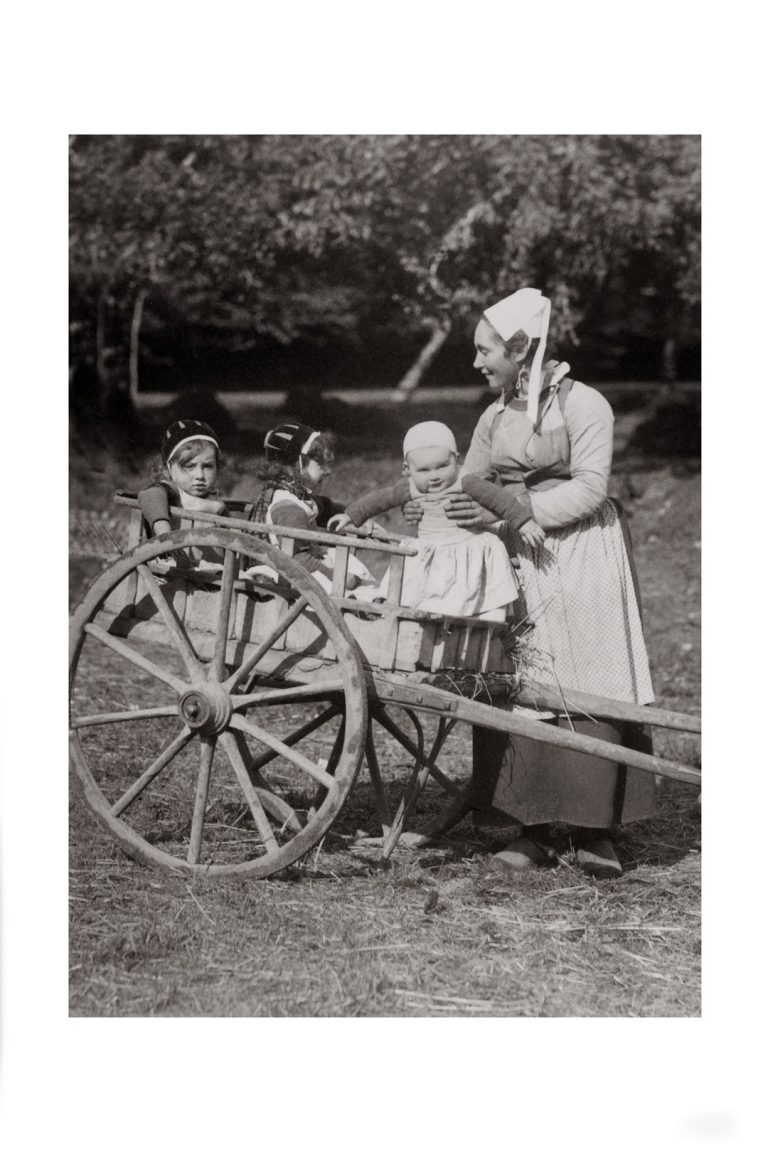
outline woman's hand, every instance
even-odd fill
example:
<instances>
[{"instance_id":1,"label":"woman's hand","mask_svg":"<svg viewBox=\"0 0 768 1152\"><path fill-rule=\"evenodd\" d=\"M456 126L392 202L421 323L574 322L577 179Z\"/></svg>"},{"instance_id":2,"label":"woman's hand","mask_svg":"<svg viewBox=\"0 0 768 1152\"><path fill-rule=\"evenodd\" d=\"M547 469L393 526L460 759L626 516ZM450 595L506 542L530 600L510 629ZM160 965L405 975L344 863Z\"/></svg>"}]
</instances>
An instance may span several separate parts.
<instances>
[{"instance_id":1,"label":"woman's hand","mask_svg":"<svg viewBox=\"0 0 768 1152\"><path fill-rule=\"evenodd\" d=\"M402 515L408 524L418 525L423 516L423 508L420 502L416 499L412 499L402 506Z\"/></svg>"},{"instance_id":2,"label":"woman's hand","mask_svg":"<svg viewBox=\"0 0 768 1152\"><path fill-rule=\"evenodd\" d=\"M446 509L446 516L460 526L471 527L494 523L498 518L491 512L485 509L466 493L455 493L450 496Z\"/></svg>"},{"instance_id":3,"label":"woman's hand","mask_svg":"<svg viewBox=\"0 0 768 1152\"><path fill-rule=\"evenodd\" d=\"M519 535L523 541L532 548L534 548L543 542L546 534L539 524L534 519L528 519L518 530Z\"/></svg>"}]
</instances>

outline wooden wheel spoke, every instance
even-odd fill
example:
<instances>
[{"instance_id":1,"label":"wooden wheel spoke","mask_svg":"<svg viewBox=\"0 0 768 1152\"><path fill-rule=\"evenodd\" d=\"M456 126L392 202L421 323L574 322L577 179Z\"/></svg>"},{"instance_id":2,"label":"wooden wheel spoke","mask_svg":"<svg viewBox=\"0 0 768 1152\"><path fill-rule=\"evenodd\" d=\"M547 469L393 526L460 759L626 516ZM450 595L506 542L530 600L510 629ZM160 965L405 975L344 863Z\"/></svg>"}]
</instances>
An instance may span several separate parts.
<instances>
[{"instance_id":1,"label":"wooden wheel spoke","mask_svg":"<svg viewBox=\"0 0 768 1152\"><path fill-rule=\"evenodd\" d=\"M334 777L316 763L306 757L262 728L250 722L235 714L230 721L232 727L251 736L285 758L325 788L328 793L336 794L338 786Z\"/></svg>"},{"instance_id":2,"label":"wooden wheel spoke","mask_svg":"<svg viewBox=\"0 0 768 1152\"><path fill-rule=\"evenodd\" d=\"M219 737L232 765L237 779L244 794L256 826L265 848L267 854L275 854L279 849L273 830L256 790L250 778L247 767L233 732L223 732Z\"/></svg>"},{"instance_id":3,"label":"wooden wheel spoke","mask_svg":"<svg viewBox=\"0 0 768 1152\"><path fill-rule=\"evenodd\" d=\"M432 746L426 758L431 761L435 761L442 749L448 737L459 722L454 718L448 719L441 717L438 724L438 729ZM449 792L457 796L461 790L460 787L443 774L433 763L430 772L437 781Z\"/></svg>"},{"instance_id":4,"label":"wooden wheel spoke","mask_svg":"<svg viewBox=\"0 0 768 1152\"><path fill-rule=\"evenodd\" d=\"M429 773L445 790L454 795L459 791L459 786L445 775L437 766L435 759L443 742L437 743L437 751L433 750L425 759L423 755L423 750L407 736L383 709L375 711L374 716L378 723L396 739L414 758L418 762L424 761L429 767Z\"/></svg>"},{"instance_id":5,"label":"wooden wheel spoke","mask_svg":"<svg viewBox=\"0 0 768 1152\"><path fill-rule=\"evenodd\" d=\"M366 756L371 783L378 812L384 834L387 834L392 824L392 816L388 798L381 773L373 736L372 724L370 720L366 736Z\"/></svg>"},{"instance_id":6,"label":"wooden wheel spoke","mask_svg":"<svg viewBox=\"0 0 768 1152\"><path fill-rule=\"evenodd\" d=\"M147 564L140 564L138 568L145 585L167 628L173 642L183 661L189 675L193 681L200 681L204 679L204 674L200 663L179 620L165 597L157 580Z\"/></svg>"},{"instance_id":7,"label":"wooden wheel spoke","mask_svg":"<svg viewBox=\"0 0 768 1152\"><path fill-rule=\"evenodd\" d=\"M417 739L418 755L419 757L423 756L425 743L424 736L424 731L421 722L415 712L412 709L406 708L404 710L414 727Z\"/></svg>"},{"instance_id":8,"label":"wooden wheel spoke","mask_svg":"<svg viewBox=\"0 0 768 1152\"><path fill-rule=\"evenodd\" d=\"M248 774L265 809L275 819L281 821L282 826L280 832L289 827L294 833L300 831L303 826L298 814L284 798L276 794L260 774L250 753L244 734L240 732L234 732L234 738L247 768ZM269 753L270 757L275 757L276 753Z\"/></svg>"},{"instance_id":9,"label":"wooden wheel spoke","mask_svg":"<svg viewBox=\"0 0 768 1152\"><path fill-rule=\"evenodd\" d=\"M339 710L335 705L331 705L328 709L286 737L284 742L287 746L292 746L334 718L339 714ZM249 770L252 774L260 770L280 755L278 751L271 749L259 756L251 758L249 765Z\"/></svg>"},{"instance_id":10,"label":"wooden wheel spoke","mask_svg":"<svg viewBox=\"0 0 768 1152\"><path fill-rule=\"evenodd\" d=\"M91 726L164 717L178 716L178 708L174 705L122 711L117 712L92 714L72 719L70 726L72 730Z\"/></svg>"},{"instance_id":11,"label":"wooden wheel spoke","mask_svg":"<svg viewBox=\"0 0 768 1152\"><path fill-rule=\"evenodd\" d=\"M185 875L268 877L294 864L322 841L352 788L361 764L369 707L361 654L334 605L295 559L226 518L210 518L211 527L192 526L168 537L141 541L141 515L134 499L120 496L118 501L132 507L131 547L95 580L70 618L69 669L72 727L69 754L85 800L104 829L135 860ZM178 567L171 582L162 570L164 558L190 551L215 551L222 564L216 574ZM268 562L278 576L267 597L237 576L246 559L250 565ZM100 662L111 672L99 680L92 671Z\"/></svg>"},{"instance_id":12,"label":"wooden wheel spoke","mask_svg":"<svg viewBox=\"0 0 768 1152\"><path fill-rule=\"evenodd\" d=\"M308 603L305 597L300 596L286 613L280 619L272 631L258 647L256 651L231 675L225 683L227 690L232 692L236 685L247 677L277 640L291 626L304 610Z\"/></svg>"},{"instance_id":13,"label":"wooden wheel spoke","mask_svg":"<svg viewBox=\"0 0 768 1152\"><path fill-rule=\"evenodd\" d=\"M190 864L198 864L200 860L205 813L207 804L211 772L216 742L216 737L201 736L200 755L200 764L197 783L187 859Z\"/></svg>"},{"instance_id":14,"label":"wooden wheel spoke","mask_svg":"<svg viewBox=\"0 0 768 1152\"><path fill-rule=\"evenodd\" d=\"M375 718L414 758L414 767L389 829L385 834L382 851L382 859L388 859L395 847L403 828L406 818L413 807L430 775L439 775L435 763L435 757L445 737L440 727L432 751L425 757L423 749L424 743L420 723L417 727L419 738L418 744L414 744L384 710L380 709L375 712ZM441 772L438 777L444 777Z\"/></svg>"},{"instance_id":15,"label":"wooden wheel spoke","mask_svg":"<svg viewBox=\"0 0 768 1152\"><path fill-rule=\"evenodd\" d=\"M220 597L213 659L210 671L210 679L222 681L224 677L227 643L234 582L237 570L238 553L231 549L226 549L220 587Z\"/></svg>"},{"instance_id":16,"label":"wooden wheel spoke","mask_svg":"<svg viewBox=\"0 0 768 1152\"><path fill-rule=\"evenodd\" d=\"M185 727L181 732L110 809L111 815L118 816L135 800L161 771L167 767L175 757L189 742L193 737L192 731Z\"/></svg>"},{"instance_id":17,"label":"wooden wheel spoke","mask_svg":"<svg viewBox=\"0 0 768 1152\"><path fill-rule=\"evenodd\" d=\"M317 696L324 697L330 694L343 691L344 683L342 677L337 676L304 685L286 685L285 688L268 689L258 692L232 698L233 707L237 710L261 704L279 704L288 703Z\"/></svg>"},{"instance_id":18,"label":"wooden wheel spoke","mask_svg":"<svg viewBox=\"0 0 768 1152\"><path fill-rule=\"evenodd\" d=\"M343 748L345 737L345 724L343 720L337 731L328 761L326 767L326 771L330 776L335 773ZM313 817L323 801L323 795L319 786L315 791L315 794L308 812L308 816Z\"/></svg>"},{"instance_id":19,"label":"wooden wheel spoke","mask_svg":"<svg viewBox=\"0 0 768 1152\"><path fill-rule=\"evenodd\" d=\"M93 623L89 623L84 626L83 630L129 662L147 672L155 678L162 681L172 687L181 694L186 690L187 686L180 678L170 671L159 666L137 652L122 640L112 635L99 625Z\"/></svg>"}]
</instances>

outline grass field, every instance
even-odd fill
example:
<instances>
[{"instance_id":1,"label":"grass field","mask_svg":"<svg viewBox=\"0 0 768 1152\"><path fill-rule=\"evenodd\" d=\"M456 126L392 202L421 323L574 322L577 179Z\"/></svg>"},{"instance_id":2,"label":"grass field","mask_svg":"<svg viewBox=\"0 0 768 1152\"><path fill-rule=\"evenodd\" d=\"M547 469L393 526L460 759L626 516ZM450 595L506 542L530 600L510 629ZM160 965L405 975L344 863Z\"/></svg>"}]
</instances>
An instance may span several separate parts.
<instances>
[{"instance_id":1,"label":"grass field","mask_svg":"<svg viewBox=\"0 0 768 1152\"><path fill-rule=\"evenodd\" d=\"M616 843L626 871L618 882L593 882L575 869L565 840L558 867L508 880L488 864L493 844L464 823L440 845L418 852L398 848L389 866L380 866L375 849L353 844L355 829L373 829L373 803L364 768L341 817L321 846L286 874L266 881L191 881L138 866L95 824L75 782L71 800L71 1014L79 1016L692 1016L700 1014L700 928L699 809L693 789L667 781L660 787L657 819L621 830ZM665 396L647 386L642 394L611 396L617 415L614 490L630 515L657 701L663 706L697 712L700 702L700 488L695 443L695 401ZM372 448L365 428L352 421L327 493L341 499L373 486L398 474L401 427L434 414L410 409L366 415L378 438ZM72 509L108 509L112 488L136 488L149 469L145 457L119 465L102 453L88 459L76 453L72 471ZM447 745L440 764L461 780L469 771L469 733L458 728ZM238 450L230 457L230 495L250 494L255 456ZM410 766L400 747L384 737L380 750L382 771L395 790ZM698 741L668 732L656 741L660 754L699 764ZM99 564L74 556L71 597L75 602ZM471 432L475 412L456 408L439 412L453 427ZM414 822L417 826L442 800L430 784L421 800Z\"/></svg>"}]
</instances>

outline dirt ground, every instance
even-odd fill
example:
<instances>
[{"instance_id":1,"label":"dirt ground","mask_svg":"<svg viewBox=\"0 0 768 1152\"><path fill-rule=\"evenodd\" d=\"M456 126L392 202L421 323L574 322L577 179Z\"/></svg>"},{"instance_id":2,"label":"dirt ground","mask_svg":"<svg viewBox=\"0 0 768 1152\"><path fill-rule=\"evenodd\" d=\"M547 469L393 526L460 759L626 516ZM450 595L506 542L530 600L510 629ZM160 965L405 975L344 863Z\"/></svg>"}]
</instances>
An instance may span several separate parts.
<instances>
[{"instance_id":1,"label":"dirt ground","mask_svg":"<svg viewBox=\"0 0 768 1152\"><path fill-rule=\"evenodd\" d=\"M657 818L620 830L616 843L625 871L618 881L592 881L575 869L566 842L557 867L508 879L492 870L489 853L495 845L465 822L440 844L417 852L398 847L388 867L380 865L376 848L354 845L355 829L374 829L371 787L364 767L341 816L319 848L286 873L266 881L193 881L137 865L96 825L74 780L71 794L70 979L72 1016L697 1016L700 1011L700 867L699 809L695 789L669 781L660 784ZM683 711L698 711L700 704L700 480L695 444L696 401L646 391L642 397L616 394L616 461L612 488L629 514L643 598L643 612L658 704ZM413 410L405 417L381 417L375 447L355 432L342 440L341 460L328 486L328 494L342 500L357 492L361 474L368 487L397 476L399 421L426 418ZM147 458L120 463L73 456L72 509L75 518L87 509L109 514L112 488L135 488L150 467ZM440 764L454 779L465 780L469 767L469 732L458 728L447 744ZM383 775L395 795L410 768L405 752L385 736L379 749ZM655 744L660 754L699 766L698 740L680 733L662 733ZM231 496L251 490L253 459L238 452L230 458ZM75 533L70 597L75 603L99 562L80 556ZM411 825L418 826L444 799L435 785L428 785ZM440 415L458 428L473 423L467 412ZM93 699L98 699L100 675L93 675Z\"/></svg>"}]
</instances>

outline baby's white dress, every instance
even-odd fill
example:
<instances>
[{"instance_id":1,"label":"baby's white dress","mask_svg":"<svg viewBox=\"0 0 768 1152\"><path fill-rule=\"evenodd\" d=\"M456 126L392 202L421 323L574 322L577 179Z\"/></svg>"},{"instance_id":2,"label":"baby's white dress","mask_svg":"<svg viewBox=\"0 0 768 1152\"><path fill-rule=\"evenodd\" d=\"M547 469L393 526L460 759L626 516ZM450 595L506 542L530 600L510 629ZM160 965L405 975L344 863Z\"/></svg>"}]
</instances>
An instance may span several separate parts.
<instances>
[{"instance_id":1,"label":"baby's white dress","mask_svg":"<svg viewBox=\"0 0 768 1152\"><path fill-rule=\"evenodd\" d=\"M518 598L518 585L506 548L501 539L491 531L464 529L446 516L446 508L453 493L461 492L461 481L438 493L420 494L411 480L411 495L422 507L423 515L418 528L418 556L406 558L401 604L425 611L461 617L480 617L504 620L507 607Z\"/></svg>"}]
</instances>

